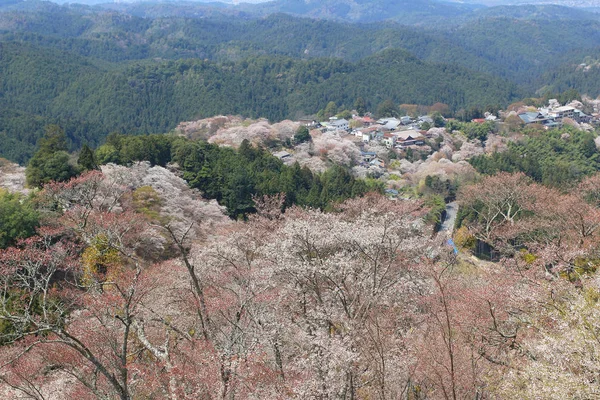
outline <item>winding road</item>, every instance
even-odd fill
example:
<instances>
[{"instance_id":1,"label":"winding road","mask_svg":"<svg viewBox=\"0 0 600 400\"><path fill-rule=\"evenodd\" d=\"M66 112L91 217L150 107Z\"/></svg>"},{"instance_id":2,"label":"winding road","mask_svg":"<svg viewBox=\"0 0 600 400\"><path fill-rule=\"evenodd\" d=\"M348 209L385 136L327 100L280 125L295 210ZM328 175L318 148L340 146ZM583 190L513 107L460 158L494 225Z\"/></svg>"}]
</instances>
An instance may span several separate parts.
<instances>
[{"instance_id":1,"label":"winding road","mask_svg":"<svg viewBox=\"0 0 600 400\"><path fill-rule=\"evenodd\" d=\"M446 207L446 215L444 220L438 233L438 235L446 234L449 239L452 235L458 211L458 203L455 201L447 204Z\"/></svg>"}]
</instances>

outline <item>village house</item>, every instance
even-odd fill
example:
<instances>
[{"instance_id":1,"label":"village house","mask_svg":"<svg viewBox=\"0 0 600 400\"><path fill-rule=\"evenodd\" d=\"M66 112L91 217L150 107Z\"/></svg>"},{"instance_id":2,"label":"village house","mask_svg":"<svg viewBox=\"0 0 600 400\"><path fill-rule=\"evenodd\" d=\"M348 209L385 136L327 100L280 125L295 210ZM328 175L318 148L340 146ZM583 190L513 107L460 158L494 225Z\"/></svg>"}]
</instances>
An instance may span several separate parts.
<instances>
[{"instance_id":1,"label":"village house","mask_svg":"<svg viewBox=\"0 0 600 400\"><path fill-rule=\"evenodd\" d=\"M400 120L402 125L408 125L412 123L413 122L411 118L408 116L402 116Z\"/></svg>"},{"instance_id":2,"label":"village house","mask_svg":"<svg viewBox=\"0 0 600 400\"><path fill-rule=\"evenodd\" d=\"M385 168L385 162L382 160L378 158L376 158L371 161L368 163L372 166L375 166L381 168Z\"/></svg>"},{"instance_id":3,"label":"village house","mask_svg":"<svg viewBox=\"0 0 600 400\"><path fill-rule=\"evenodd\" d=\"M567 106L563 106L555 109L551 111L548 115L556 120L557 119L561 120L565 118L568 118L575 119L575 113L576 109L573 107Z\"/></svg>"},{"instance_id":4,"label":"village house","mask_svg":"<svg viewBox=\"0 0 600 400\"><path fill-rule=\"evenodd\" d=\"M395 130L400 126L402 122L396 118L383 118L377 121L377 123L381 125L383 129L390 130Z\"/></svg>"},{"instance_id":5,"label":"village house","mask_svg":"<svg viewBox=\"0 0 600 400\"><path fill-rule=\"evenodd\" d=\"M373 152L369 152L361 151L361 156L362 162L367 163L369 163L373 160L377 158L377 153Z\"/></svg>"},{"instance_id":6,"label":"village house","mask_svg":"<svg viewBox=\"0 0 600 400\"><path fill-rule=\"evenodd\" d=\"M350 127L349 128L349 123L350 122L345 119L343 119L331 118L329 123L328 126L328 131L348 131Z\"/></svg>"},{"instance_id":7,"label":"village house","mask_svg":"<svg viewBox=\"0 0 600 400\"><path fill-rule=\"evenodd\" d=\"M353 116L353 120L357 121L363 124L363 126L367 127L370 126L375 123L375 121L372 117L368 116L362 116L364 117L357 116Z\"/></svg>"},{"instance_id":8,"label":"village house","mask_svg":"<svg viewBox=\"0 0 600 400\"><path fill-rule=\"evenodd\" d=\"M423 145L425 142L425 137L418 131L414 132L402 132L396 136L396 141L395 148L404 148L413 145Z\"/></svg>"},{"instance_id":9,"label":"village house","mask_svg":"<svg viewBox=\"0 0 600 400\"><path fill-rule=\"evenodd\" d=\"M384 133L383 137L382 142L386 147L390 149L394 147L396 143L397 138L396 135L389 133Z\"/></svg>"},{"instance_id":10,"label":"village house","mask_svg":"<svg viewBox=\"0 0 600 400\"><path fill-rule=\"evenodd\" d=\"M534 112L528 112L522 113L518 115L521 120L527 125L530 124L539 124L543 126L547 129L558 127L562 125L562 121L560 120L557 121L556 119L548 114L538 111Z\"/></svg>"},{"instance_id":11,"label":"village house","mask_svg":"<svg viewBox=\"0 0 600 400\"><path fill-rule=\"evenodd\" d=\"M291 159L291 155L289 152L285 151L281 151L273 153L273 157L274 156L283 161L285 161L289 159Z\"/></svg>"},{"instance_id":12,"label":"village house","mask_svg":"<svg viewBox=\"0 0 600 400\"><path fill-rule=\"evenodd\" d=\"M302 118L298 120L299 123L309 128L310 129L316 129L321 127L321 124L317 121L313 119L307 118Z\"/></svg>"},{"instance_id":13,"label":"village house","mask_svg":"<svg viewBox=\"0 0 600 400\"><path fill-rule=\"evenodd\" d=\"M394 199L395 199L398 197L399 193L399 191L395 189L394 189L389 188L385 189L385 194L390 197Z\"/></svg>"},{"instance_id":14,"label":"village house","mask_svg":"<svg viewBox=\"0 0 600 400\"><path fill-rule=\"evenodd\" d=\"M434 123L433 119L429 116L425 115L426 116L419 116L417 120L417 123L419 127L426 123L433 127Z\"/></svg>"},{"instance_id":15,"label":"village house","mask_svg":"<svg viewBox=\"0 0 600 400\"><path fill-rule=\"evenodd\" d=\"M541 107L536 111L525 112L518 114L519 118L526 124L538 124L542 125L547 129L558 127L561 127L565 118L571 119L579 123L588 123L592 121L592 116L586 114L582 111L572 106L561 106L556 99L550 99L548 107Z\"/></svg>"}]
</instances>

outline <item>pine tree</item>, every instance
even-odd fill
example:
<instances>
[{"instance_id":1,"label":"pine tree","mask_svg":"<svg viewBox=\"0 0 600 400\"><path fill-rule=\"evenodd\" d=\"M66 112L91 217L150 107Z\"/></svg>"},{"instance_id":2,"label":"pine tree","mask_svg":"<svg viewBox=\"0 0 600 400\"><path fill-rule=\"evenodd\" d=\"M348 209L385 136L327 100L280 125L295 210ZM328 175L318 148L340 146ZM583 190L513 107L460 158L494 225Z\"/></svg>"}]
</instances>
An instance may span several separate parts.
<instances>
[{"instance_id":1,"label":"pine tree","mask_svg":"<svg viewBox=\"0 0 600 400\"><path fill-rule=\"evenodd\" d=\"M93 150L86 144L84 144L81 150L79 157L77 161L78 165L84 170L93 170L98 169L98 167L94 154Z\"/></svg>"}]
</instances>

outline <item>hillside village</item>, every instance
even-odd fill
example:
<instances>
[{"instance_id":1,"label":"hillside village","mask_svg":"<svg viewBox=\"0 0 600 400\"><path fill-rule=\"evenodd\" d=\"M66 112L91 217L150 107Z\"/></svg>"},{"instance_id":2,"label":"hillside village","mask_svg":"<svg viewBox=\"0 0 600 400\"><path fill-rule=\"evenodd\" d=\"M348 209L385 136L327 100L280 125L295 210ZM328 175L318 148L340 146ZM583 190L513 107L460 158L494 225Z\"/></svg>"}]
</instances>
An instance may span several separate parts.
<instances>
[{"instance_id":1,"label":"hillside village","mask_svg":"<svg viewBox=\"0 0 600 400\"><path fill-rule=\"evenodd\" d=\"M520 112L518 116L526 125L533 124L539 124L543 126L547 129L563 127L565 119L573 121L579 124L590 124L593 121L597 126L599 114L596 111L595 115L589 115L582 111L583 103L576 101L562 107L557 99L550 99L548 106L540 107L533 111ZM588 125L586 127L592 128Z\"/></svg>"},{"instance_id":2,"label":"hillside village","mask_svg":"<svg viewBox=\"0 0 600 400\"><path fill-rule=\"evenodd\" d=\"M482 113L481 118L473 118L467 122L444 117L438 112L412 116L376 117L369 113L360 116L356 111L332 116L324 121L308 118L271 124L266 120L244 120L238 117L222 116L196 121L181 123L174 133L191 138L204 138L211 143L237 148L245 138L251 143L270 149L272 154L289 166L297 162L315 172L323 172L332 165L340 165L350 169L355 177L376 179L383 184L388 195L392 197L410 195L402 192L407 188L419 186L429 176L437 177L444 182L471 180L477 173L469 160L475 157L506 151L510 142L521 140L521 130L546 131L567 126L583 131L592 132L599 123L600 101L586 98L582 101L572 101L563 105L553 99L538 108L517 102L504 111ZM301 127L306 128L306 134L301 141L296 136Z\"/></svg>"}]
</instances>

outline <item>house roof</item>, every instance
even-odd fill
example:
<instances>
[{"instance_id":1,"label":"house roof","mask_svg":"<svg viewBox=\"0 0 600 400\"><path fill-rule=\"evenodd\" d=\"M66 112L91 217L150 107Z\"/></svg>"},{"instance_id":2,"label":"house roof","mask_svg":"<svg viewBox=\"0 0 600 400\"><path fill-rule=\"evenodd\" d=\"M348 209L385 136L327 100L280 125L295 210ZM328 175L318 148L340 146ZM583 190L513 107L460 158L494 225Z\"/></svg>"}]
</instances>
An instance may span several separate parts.
<instances>
[{"instance_id":1,"label":"house roof","mask_svg":"<svg viewBox=\"0 0 600 400\"><path fill-rule=\"evenodd\" d=\"M545 125L543 126L550 127L560 126L560 123L553 121L548 120L548 121L543 124Z\"/></svg>"},{"instance_id":2,"label":"house roof","mask_svg":"<svg viewBox=\"0 0 600 400\"><path fill-rule=\"evenodd\" d=\"M401 123L400 121L396 120L390 120L386 122L384 126L387 129L392 130L397 128Z\"/></svg>"},{"instance_id":3,"label":"house roof","mask_svg":"<svg viewBox=\"0 0 600 400\"><path fill-rule=\"evenodd\" d=\"M291 156L291 154L289 152L285 151L281 151L279 152L273 153L274 156L280 159L285 158Z\"/></svg>"},{"instance_id":4,"label":"house roof","mask_svg":"<svg viewBox=\"0 0 600 400\"><path fill-rule=\"evenodd\" d=\"M346 125L349 123L346 119L336 119L338 120L333 120L329 123L332 125L337 127L341 126Z\"/></svg>"},{"instance_id":5,"label":"house roof","mask_svg":"<svg viewBox=\"0 0 600 400\"><path fill-rule=\"evenodd\" d=\"M422 134L421 133L416 131L411 131L413 132L403 132L398 134L397 137L398 139L403 141L410 140L422 139L424 138Z\"/></svg>"},{"instance_id":6,"label":"house roof","mask_svg":"<svg viewBox=\"0 0 600 400\"><path fill-rule=\"evenodd\" d=\"M570 106L563 106L555 109L556 112L562 112L575 111L575 108Z\"/></svg>"},{"instance_id":7,"label":"house roof","mask_svg":"<svg viewBox=\"0 0 600 400\"><path fill-rule=\"evenodd\" d=\"M366 133L373 132L378 130L378 127L367 127L369 128L364 128L360 129L361 132Z\"/></svg>"},{"instance_id":8,"label":"house roof","mask_svg":"<svg viewBox=\"0 0 600 400\"><path fill-rule=\"evenodd\" d=\"M518 115L526 124L536 122L540 114L541 113L535 112L525 112L527 113L522 113Z\"/></svg>"}]
</instances>

